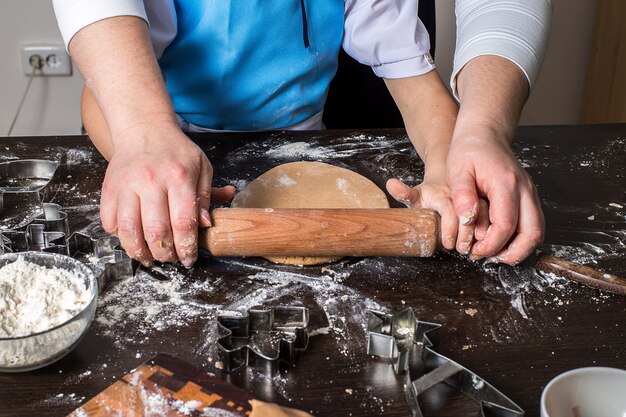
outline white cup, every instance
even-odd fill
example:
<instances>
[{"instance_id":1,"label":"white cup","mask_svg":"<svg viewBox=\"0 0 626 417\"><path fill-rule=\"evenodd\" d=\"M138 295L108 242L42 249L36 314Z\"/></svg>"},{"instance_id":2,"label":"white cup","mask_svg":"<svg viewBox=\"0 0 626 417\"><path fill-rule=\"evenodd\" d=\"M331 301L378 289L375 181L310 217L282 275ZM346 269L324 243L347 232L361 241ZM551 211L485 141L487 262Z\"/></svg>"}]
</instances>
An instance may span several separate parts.
<instances>
[{"instance_id":1,"label":"white cup","mask_svg":"<svg viewBox=\"0 0 626 417\"><path fill-rule=\"evenodd\" d=\"M541 417L626 417L626 370L603 367L587 367L569 371L559 375L549 382L543 391L541 398Z\"/></svg>"}]
</instances>

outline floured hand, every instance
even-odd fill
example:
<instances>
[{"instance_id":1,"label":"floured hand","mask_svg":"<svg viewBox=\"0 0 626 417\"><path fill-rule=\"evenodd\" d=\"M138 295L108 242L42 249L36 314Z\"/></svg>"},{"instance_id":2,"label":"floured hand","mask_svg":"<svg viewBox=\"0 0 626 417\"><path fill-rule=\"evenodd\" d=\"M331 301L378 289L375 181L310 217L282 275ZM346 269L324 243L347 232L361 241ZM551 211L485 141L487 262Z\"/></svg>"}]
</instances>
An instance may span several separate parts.
<instances>
[{"instance_id":1,"label":"floured hand","mask_svg":"<svg viewBox=\"0 0 626 417\"><path fill-rule=\"evenodd\" d=\"M121 244L130 256L149 266L153 260L168 262L179 260L186 267L191 267L197 257L197 240L198 226L205 227L211 225L208 210L211 199L212 166L201 149L185 136L176 125L152 126L148 133L143 129L133 129L124 133L126 140L117 142L115 150L108 166L102 189L100 214L105 231L118 234ZM234 194L234 189L229 187L213 193L223 202Z\"/></svg>"},{"instance_id":2,"label":"floured hand","mask_svg":"<svg viewBox=\"0 0 626 417\"><path fill-rule=\"evenodd\" d=\"M532 180L512 154L507 143L492 135L489 130L472 134L456 136L453 140L448 157L448 180L452 194L455 213L459 218L460 227L467 226L472 229L477 241L472 247L470 254L473 259L488 257L490 261L517 264L531 254L543 241L545 225L537 191ZM479 196L488 200L488 206L480 203Z\"/></svg>"}]
</instances>

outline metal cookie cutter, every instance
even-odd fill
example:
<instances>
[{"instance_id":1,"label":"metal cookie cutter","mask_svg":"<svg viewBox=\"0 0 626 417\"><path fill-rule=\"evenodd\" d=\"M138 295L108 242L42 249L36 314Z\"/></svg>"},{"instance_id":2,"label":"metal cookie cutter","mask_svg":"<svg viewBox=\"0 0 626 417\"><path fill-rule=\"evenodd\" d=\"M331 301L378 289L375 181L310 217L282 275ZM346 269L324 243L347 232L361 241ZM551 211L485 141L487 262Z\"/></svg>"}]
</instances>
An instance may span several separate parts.
<instances>
[{"instance_id":1,"label":"metal cookie cutter","mask_svg":"<svg viewBox=\"0 0 626 417\"><path fill-rule=\"evenodd\" d=\"M423 417L418 401L419 395L435 385L444 382L456 388L480 404L482 416L497 417L519 417L524 415L524 411L501 392L470 370L434 351L428 333L442 326L438 324L419 321L410 307L394 315L370 310L368 314L368 337L367 354L393 359L394 370L398 373L405 373L406 377L405 385L407 400L413 417Z\"/></svg>"},{"instance_id":2,"label":"metal cookie cutter","mask_svg":"<svg viewBox=\"0 0 626 417\"><path fill-rule=\"evenodd\" d=\"M62 211L59 205L51 203L44 203L41 205L43 213L33 219L26 225L15 230L6 230L2 232L4 252L41 251L66 254L67 248L66 241L69 234L69 227L66 213Z\"/></svg>"},{"instance_id":3,"label":"metal cookie cutter","mask_svg":"<svg viewBox=\"0 0 626 417\"><path fill-rule=\"evenodd\" d=\"M57 189L58 183L55 174L61 163L55 161L41 160L15 160L0 163L0 213L5 207L19 208L36 206L40 204L44 201L49 201L52 196Z\"/></svg>"},{"instance_id":4,"label":"metal cookie cutter","mask_svg":"<svg viewBox=\"0 0 626 417\"><path fill-rule=\"evenodd\" d=\"M218 315L217 321L218 327L218 344L220 359L226 372L233 372L243 367L248 366L268 374L274 375L278 373L280 361L292 365L294 364L297 351L305 351L308 344L308 335L307 328L309 320L308 308L295 306L278 306L269 309L253 308L240 315L226 314Z\"/></svg>"},{"instance_id":5,"label":"metal cookie cutter","mask_svg":"<svg viewBox=\"0 0 626 417\"><path fill-rule=\"evenodd\" d=\"M107 257L111 257L112 261L106 263L102 272L98 277L98 289L100 294L104 290L109 282L133 277L140 265L139 262L131 258L120 247L119 239L115 236L109 236L96 239L81 233L74 233L68 238L67 247L69 256L76 257L81 254L90 256L94 256L99 259Z\"/></svg>"},{"instance_id":6,"label":"metal cookie cutter","mask_svg":"<svg viewBox=\"0 0 626 417\"><path fill-rule=\"evenodd\" d=\"M96 239L81 233L75 233L67 237L67 233L48 229L50 224L56 224L56 220L52 219L45 220L41 219L29 224L22 230L13 230L0 232L0 253L38 251L61 254L76 258L81 255L92 256L98 259L110 257L110 261L105 264L102 272L98 277L99 293L103 291L109 282L133 277L140 265L138 261L131 259L120 247L119 239L113 235Z\"/></svg>"},{"instance_id":7,"label":"metal cookie cutter","mask_svg":"<svg viewBox=\"0 0 626 417\"><path fill-rule=\"evenodd\" d=\"M0 163L0 210L10 207L13 215L22 219L20 226L8 230L0 231L0 253L34 251L51 252L76 257L81 254L98 258L111 257L112 261L107 263L98 279L100 292L109 281L133 277L139 266L138 262L131 259L120 247L119 239L113 236L94 239L89 236L79 233L70 234L67 215L58 204L43 202L50 200L59 185L55 175L60 163L55 161L39 160L16 160Z\"/></svg>"}]
</instances>

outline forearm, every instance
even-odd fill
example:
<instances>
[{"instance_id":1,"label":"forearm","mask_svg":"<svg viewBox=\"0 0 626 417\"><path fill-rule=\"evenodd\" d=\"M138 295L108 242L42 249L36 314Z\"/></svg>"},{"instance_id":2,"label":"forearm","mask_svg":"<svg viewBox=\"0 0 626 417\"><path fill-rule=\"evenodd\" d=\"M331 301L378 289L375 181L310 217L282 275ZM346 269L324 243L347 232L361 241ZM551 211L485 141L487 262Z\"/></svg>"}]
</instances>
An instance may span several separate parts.
<instances>
[{"instance_id":1,"label":"forearm","mask_svg":"<svg viewBox=\"0 0 626 417\"><path fill-rule=\"evenodd\" d=\"M445 164L457 116L457 107L435 70L421 76L399 79L390 79L384 80L401 112L409 137L425 166L425 177L445 177Z\"/></svg>"},{"instance_id":2,"label":"forearm","mask_svg":"<svg viewBox=\"0 0 626 417\"><path fill-rule=\"evenodd\" d=\"M109 128L113 145L124 136L124 132L137 126L176 125L176 118L151 46L147 26L143 20L136 17L122 16L99 21L84 28L75 35L69 45L70 52L103 114Z\"/></svg>"},{"instance_id":3,"label":"forearm","mask_svg":"<svg viewBox=\"0 0 626 417\"><path fill-rule=\"evenodd\" d=\"M457 36L451 85L455 96L459 96L456 84L458 73L473 59L483 56L498 56L506 58L519 67L532 87L538 75L547 45L551 14L551 0L455 0L455 9L457 28Z\"/></svg>"},{"instance_id":4,"label":"forearm","mask_svg":"<svg viewBox=\"0 0 626 417\"><path fill-rule=\"evenodd\" d=\"M526 77L517 65L507 59L496 56L485 55L474 58L465 65L458 75L457 84L460 106L455 136L461 134L465 136L473 134L473 129L480 130L487 129L495 134L494 136L510 145L523 107L529 92L529 85Z\"/></svg>"}]
</instances>

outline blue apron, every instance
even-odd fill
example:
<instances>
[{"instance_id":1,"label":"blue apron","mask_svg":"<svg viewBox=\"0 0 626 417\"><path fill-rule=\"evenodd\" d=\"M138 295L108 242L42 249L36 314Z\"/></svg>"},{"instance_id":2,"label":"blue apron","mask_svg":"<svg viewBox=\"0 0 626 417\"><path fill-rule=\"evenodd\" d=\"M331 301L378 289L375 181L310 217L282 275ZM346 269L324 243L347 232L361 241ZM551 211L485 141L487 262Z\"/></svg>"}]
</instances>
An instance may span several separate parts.
<instances>
[{"instance_id":1,"label":"blue apron","mask_svg":"<svg viewBox=\"0 0 626 417\"><path fill-rule=\"evenodd\" d=\"M158 60L176 112L189 123L212 129L243 130L260 130L284 128L311 118L322 110L330 82L336 71L338 54L343 34L344 0L176 0L177 36Z\"/></svg>"}]
</instances>

